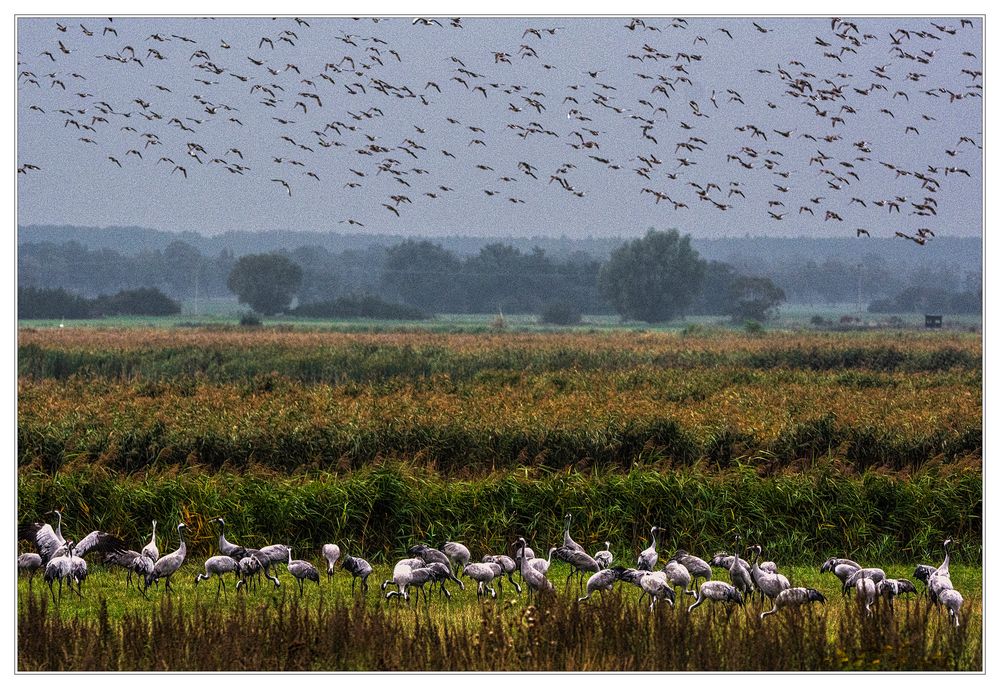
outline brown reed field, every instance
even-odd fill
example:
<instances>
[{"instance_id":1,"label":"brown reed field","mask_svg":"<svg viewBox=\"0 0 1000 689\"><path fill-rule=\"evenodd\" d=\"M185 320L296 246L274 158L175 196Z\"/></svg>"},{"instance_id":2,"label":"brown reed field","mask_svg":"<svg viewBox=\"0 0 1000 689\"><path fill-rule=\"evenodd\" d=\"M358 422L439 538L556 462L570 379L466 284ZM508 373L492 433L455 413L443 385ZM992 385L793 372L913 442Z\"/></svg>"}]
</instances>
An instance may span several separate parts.
<instances>
[{"instance_id":1,"label":"brown reed field","mask_svg":"<svg viewBox=\"0 0 1000 689\"><path fill-rule=\"evenodd\" d=\"M977 335L948 333L625 333L337 333L288 329L68 329L20 330L18 353L18 522L47 521L46 511L63 509L66 534L111 530L136 549L149 540L149 520L159 520L162 553L176 548L176 523L189 524L188 555L176 596L151 591L151 603L95 562L81 598L68 593L55 605L40 578L18 582L18 667L23 670L255 669L622 670L982 669L982 346ZM561 517L573 513L573 537L594 552L608 539L621 563L633 564L653 524L666 528L660 560L679 547L705 557L731 547L735 533L760 544L796 585L815 586L827 594L828 604L759 621L757 602L727 618L704 607L687 616L688 599L650 613L630 586L588 606L567 592L533 604L508 594L480 604L469 592L425 606L387 604L374 592L357 605L344 572L299 596L287 575L280 590L214 599L215 581L192 586L201 561L216 553L212 516L226 516L230 539L253 547L278 542L293 545L293 556L318 561L319 546L330 541L373 562L380 582L411 543L462 540L478 555L506 551L517 536L526 535L538 549L561 543ZM915 563L940 563L942 539L955 537L953 580L966 599L962 628L952 629L941 612L915 597L868 617L840 598L839 582L817 568L829 556L846 556L911 579ZM565 573L553 564L561 592Z\"/></svg>"}]
</instances>

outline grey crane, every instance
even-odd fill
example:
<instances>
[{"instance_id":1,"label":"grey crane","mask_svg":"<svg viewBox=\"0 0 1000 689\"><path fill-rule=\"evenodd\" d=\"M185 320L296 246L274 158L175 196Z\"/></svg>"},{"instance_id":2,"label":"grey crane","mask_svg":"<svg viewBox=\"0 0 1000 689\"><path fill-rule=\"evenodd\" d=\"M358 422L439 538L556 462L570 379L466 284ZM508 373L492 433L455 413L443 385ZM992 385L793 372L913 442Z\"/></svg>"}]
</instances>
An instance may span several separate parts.
<instances>
[{"instance_id":1,"label":"grey crane","mask_svg":"<svg viewBox=\"0 0 1000 689\"><path fill-rule=\"evenodd\" d=\"M907 593L918 593L913 583L906 579L893 579L887 578L877 583L877 593L886 599L891 610L893 606L894 597Z\"/></svg>"},{"instance_id":2,"label":"grey crane","mask_svg":"<svg viewBox=\"0 0 1000 689\"><path fill-rule=\"evenodd\" d=\"M852 575L857 593L858 602L863 604L868 615L872 615L871 607L875 602L878 591L878 582L864 575L863 569L855 573L858 576Z\"/></svg>"},{"instance_id":3,"label":"grey crane","mask_svg":"<svg viewBox=\"0 0 1000 689\"><path fill-rule=\"evenodd\" d=\"M144 581L143 596L150 585L160 579L165 579L165 587L168 592L172 590L170 579L183 563L186 556L186 546L183 535L186 526L182 521L177 527L179 542L179 546L177 550L161 557L154 564L152 571L147 574Z\"/></svg>"},{"instance_id":4,"label":"grey crane","mask_svg":"<svg viewBox=\"0 0 1000 689\"><path fill-rule=\"evenodd\" d=\"M238 563L238 572L239 580L236 586L237 592L241 586L253 587L255 590L259 581L263 566L260 561L256 556L251 554L240 559Z\"/></svg>"},{"instance_id":5,"label":"grey crane","mask_svg":"<svg viewBox=\"0 0 1000 689\"><path fill-rule=\"evenodd\" d=\"M544 574L534 567L529 566L528 561L524 555L524 549L526 545L525 539L522 536L517 542L521 556L521 577L528 587L529 591L529 599L533 593L553 591L554 587Z\"/></svg>"},{"instance_id":6,"label":"grey crane","mask_svg":"<svg viewBox=\"0 0 1000 689\"><path fill-rule=\"evenodd\" d=\"M319 587L320 579L317 568L312 564L304 560L293 560L291 557L291 547L288 547L287 571L297 580L301 597L305 580L313 580Z\"/></svg>"},{"instance_id":7,"label":"grey crane","mask_svg":"<svg viewBox=\"0 0 1000 689\"><path fill-rule=\"evenodd\" d=\"M963 598L959 592L953 588L939 592L937 597L939 603L943 604L948 611L949 616L954 623L955 628L960 626L960 622L959 613L964 602Z\"/></svg>"},{"instance_id":8,"label":"grey crane","mask_svg":"<svg viewBox=\"0 0 1000 689\"><path fill-rule=\"evenodd\" d=\"M656 535L661 529L656 526L652 526L650 532L652 541L651 545L640 553L637 563L637 569L641 570L652 571L658 560Z\"/></svg>"},{"instance_id":9,"label":"grey crane","mask_svg":"<svg viewBox=\"0 0 1000 689\"><path fill-rule=\"evenodd\" d=\"M685 550L677 549L671 559L684 566L692 576L692 583L696 585L699 578L703 578L706 580L711 580L712 576L711 566L704 560L695 556L691 555Z\"/></svg>"},{"instance_id":10,"label":"grey crane","mask_svg":"<svg viewBox=\"0 0 1000 689\"><path fill-rule=\"evenodd\" d=\"M950 579L950 551L949 547L953 540L949 538L944 541L943 545L945 552L945 558L941 565L928 578L928 588L930 592L930 597L932 601L937 602L941 593L946 590L954 588Z\"/></svg>"},{"instance_id":11,"label":"grey crane","mask_svg":"<svg viewBox=\"0 0 1000 689\"><path fill-rule=\"evenodd\" d=\"M380 587L383 592L389 584L393 584L397 586L397 590L401 590L401 581L411 570L424 567L427 565L421 558L414 557L404 559L397 562L394 566L391 579L384 580Z\"/></svg>"},{"instance_id":12,"label":"grey crane","mask_svg":"<svg viewBox=\"0 0 1000 689\"><path fill-rule=\"evenodd\" d=\"M514 559L506 555L486 555L481 560L486 563L494 563L501 566L502 572L514 587L519 595L521 592L521 587L513 580L512 575L518 568L517 564ZM498 585L501 589L502 594L502 582L498 580Z\"/></svg>"},{"instance_id":13,"label":"grey crane","mask_svg":"<svg viewBox=\"0 0 1000 689\"><path fill-rule=\"evenodd\" d=\"M920 564L915 567L913 577L924 584L924 590L921 595L927 591L929 587L929 577L938 569L934 566L924 564Z\"/></svg>"},{"instance_id":14,"label":"grey crane","mask_svg":"<svg viewBox=\"0 0 1000 689\"><path fill-rule=\"evenodd\" d=\"M38 570L42 568L42 560L40 555L36 553L23 553L17 557L17 570L19 575L23 574L27 574L29 579L29 589L34 576Z\"/></svg>"},{"instance_id":15,"label":"grey crane","mask_svg":"<svg viewBox=\"0 0 1000 689\"><path fill-rule=\"evenodd\" d=\"M330 543L322 546L322 555L327 563L327 570L328 580L333 578L334 573L334 568L341 555L341 550L338 545Z\"/></svg>"},{"instance_id":16,"label":"grey crane","mask_svg":"<svg viewBox=\"0 0 1000 689\"><path fill-rule=\"evenodd\" d=\"M572 514L566 513L564 520L564 524L563 547L564 549L582 552L585 552L583 547L581 546L571 538L569 531L572 520Z\"/></svg>"},{"instance_id":17,"label":"grey crane","mask_svg":"<svg viewBox=\"0 0 1000 689\"><path fill-rule=\"evenodd\" d=\"M395 596L402 597L404 600L409 601L409 596L408 587L417 587L417 602L419 602L420 592L423 590L425 601L429 602L426 591L423 587L426 583L435 581L435 572L429 567L420 567L406 570L401 570L394 578L397 584L398 590L389 592L385 595L387 600ZM448 566L435 562L434 565L446 567Z\"/></svg>"},{"instance_id":18,"label":"grey crane","mask_svg":"<svg viewBox=\"0 0 1000 689\"><path fill-rule=\"evenodd\" d=\"M365 560L361 558L345 555L343 559L342 566L345 570L352 574L352 594L354 593L356 581L360 577L362 582L361 588L363 593L367 593L368 589L367 579L371 574L373 570L372 566Z\"/></svg>"},{"instance_id":19,"label":"grey crane","mask_svg":"<svg viewBox=\"0 0 1000 689\"><path fill-rule=\"evenodd\" d=\"M449 541L444 544L441 549L449 559L455 572L459 572L466 565L471 561L471 554L468 548L462 543Z\"/></svg>"},{"instance_id":20,"label":"grey crane","mask_svg":"<svg viewBox=\"0 0 1000 689\"><path fill-rule=\"evenodd\" d=\"M788 607L797 607L812 602L818 602L825 603L826 599L820 592L815 589L802 587L786 588L776 595L772 601L773 605L772 610L761 612L760 617L761 621L766 615L773 614L779 610Z\"/></svg>"},{"instance_id":21,"label":"grey crane","mask_svg":"<svg viewBox=\"0 0 1000 689\"><path fill-rule=\"evenodd\" d=\"M724 582L716 580L709 580L701 584L698 590L695 602L687 608L689 613L708 599L716 603L725 603L727 612L727 618L730 616L733 608L732 604L744 605L744 598L737 588Z\"/></svg>"},{"instance_id":22,"label":"grey crane","mask_svg":"<svg viewBox=\"0 0 1000 689\"><path fill-rule=\"evenodd\" d=\"M848 576L844 583L846 587L851 588L856 587L858 582L863 579L869 579L876 584L886 578L884 570L877 568L862 568L855 571Z\"/></svg>"},{"instance_id":23,"label":"grey crane","mask_svg":"<svg viewBox=\"0 0 1000 689\"><path fill-rule=\"evenodd\" d=\"M225 588L224 575L231 572L238 573L239 567L238 561L226 555L212 556L204 562L205 573L196 573L195 582L196 587L201 580L209 580L214 574L218 579L216 598L221 593L225 593Z\"/></svg>"},{"instance_id":24,"label":"grey crane","mask_svg":"<svg viewBox=\"0 0 1000 689\"><path fill-rule=\"evenodd\" d=\"M60 510L53 510L58 519L56 530L52 528L50 524L36 523L23 526L19 530L19 538L34 542L44 565L53 558L67 553L66 539L62 536L61 529L62 516ZM74 542L74 551L77 556L82 557L91 550L98 552L120 551L125 550L125 543L118 537L105 532L94 530L80 540Z\"/></svg>"},{"instance_id":25,"label":"grey crane","mask_svg":"<svg viewBox=\"0 0 1000 689\"><path fill-rule=\"evenodd\" d=\"M425 568L431 572L432 576L432 582L439 583L439 591L450 599L451 595L445 586L446 581L455 581L464 591L464 583L453 573L449 567L437 562L427 564Z\"/></svg>"},{"instance_id":26,"label":"grey crane","mask_svg":"<svg viewBox=\"0 0 1000 689\"><path fill-rule=\"evenodd\" d=\"M850 587L847 583L848 578L856 572L862 570L861 566L853 561L836 558L830 558L820 568L820 573L831 572L841 581L842 587L842 596L846 597L849 593Z\"/></svg>"},{"instance_id":27,"label":"grey crane","mask_svg":"<svg viewBox=\"0 0 1000 689\"><path fill-rule=\"evenodd\" d=\"M736 548L733 561L731 562L729 570L731 582L742 594L747 595L752 594L754 588L753 583L748 567L742 564L744 561L739 557L740 553L739 544L740 538L737 534L734 544Z\"/></svg>"},{"instance_id":28,"label":"grey crane","mask_svg":"<svg viewBox=\"0 0 1000 689\"><path fill-rule=\"evenodd\" d=\"M73 569L72 554L74 543L70 540L65 542L65 552L50 559L45 566L43 577L50 589L54 604L56 599L53 587L54 582L58 579L59 585L59 597L61 600L63 582L66 581L71 591L73 590ZM80 590L75 592L82 597Z\"/></svg>"},{"instance_id":29,"label":"grey crane","mask_svg":"<svg viewBox=\"0 0 1000 689\"><path fill-rule=\"evenodd\" d=\"M543 574L546 574L550 567L553 554L559 548L555 547L550 547L548 554L548 559L533 557L529 558L528 562L528 566L537 570Z\"/></svg>"},{"instance_id":30,"label":"grey crane","mask_svg":"<svg viewBox=\"0 0 1000 689\"><path fill-rule=\"evenodd\" d=\"M497 563L492 563L482 562L480 563L471 563L463 568L463 575L472 579L478 582L477 591L477 598L481 598L485 591L489 591L490 595L496 599L496 591L489 584L496 578L502 575L502 567Z\"/></svg>"},{"instance_id":31,"label":"grey crane","mask_svg":"<svg viewBox=\"0 0 1000 689\"><path fill-rule=\"evenodd\" d=\"M668 579L666 573L662 571L654 572L645 572L639 570L641 576L638 582L639 586L643 591L643 595L649 595L651 600L649 610L652 611L655 605L658 600L665 600L669 602L672 608L675 601L675 592Z\"/></svg>"},{"instance_id":32,"label":"grey crane","mask_svg":"<svg viewBox=\"0 0 1000 689\"><path fill-rule=\"evenodd\" d=\"M60 510L52 510L49 514L56 514L58 519L56 530L49 523L35 523L19 527L19 538L33 542L44 564L51 560L57 550L65 544L65 539L61 533L61 526L62 516Z\"/></svg>"},{"instance_id":33,"label":"grey crane","mask_svg":"<svg viewBox=\"0 0 1000 689\"><path fill-rule=\"evenodd\" d=\"M780 592L791 587L787 578L780 574L766 571L760 568L758 563L761 553L761 547L758 545L752 548L753 554L753 563L751 571L752 578L755 585L762 595L770 599L772 603Z\"/></svg>"},{"instance_id":34,"label":"grey crane","mask_svg":"<svg viewBox=\"0 0 1000 689\"><path fill-rule=\"evenodd\" d=\"M287 563L288 557L288 546L281 544L272 544L259 549L243 549L243 556L253 555L261 565L264 576L272 582L277 589L280 585L280 582L276 575L272 575L270 571L272 566ZM241 551L236 551L238 555Z\"/></svg>"},{"instance_id":35,"label":"grey crane","mask_svg":"<svg viewBox=\"0 0 1000 689\"><path fill-rule=\"evenodd\" d=\"M858 569L862 568L860 564L852 560L844 558L829 558L820 568L820 573L830 572L834 571L835 567L839 565L847 565Z\"/></svg>"},{"instance_id":36,"label":"grey crane","mask_svg":"<svg viewBox=\"0 0 1000 689\"><path fill-rule=\"evenodd\" d=\"M220 528L218 544L220 553L228 556L238 561L248 554L248 549L244 547L229 542L225 536L225 521L221 516L210 520L214 523L218 523Z\"/></svg>"},{"instance_id":37,"label":"grey crane","mask_svg":"<svg viewBox=\"0 0 1000 689\"><path fill-rule=\"evenodd\" d=\"M693 579L692 575L686 567L675 560L671 560L663 567L662 571L665 575L668 583L675 588L679 586L687 593L694 595L694 590L690 588Z\"/></svg>"},{"instance_id":38,"label":"grey crane","mask_svg":"<svg viewBox=\"0 0 1000 689\"><path fill-rule=\"evenodd\" d=\"M600 591L603 596L603 592L612 590L614 584L625 570L621 566L617 567L604 569L590 576L586 584L586 595L578 598L578 603L587 600L592 596L594 592Z\"/></svg>"},{"instance_id":39,"label":"grey crane","mask_svg":"<svg viewBox=\"0 0 1000 689\"><path fill-rule=\"evenodd\" d=\"M743 567L749 570L750 566L749 562L741 558L737 558L733 555L723 552L715 553L709 564L713 567L719 567L728 571L731 567L734 559L738 560Z\"/></svg>"},{"instance_id":40,"label":"grey crane","mask_svg":"<svg viewBox=\"0 0 1000 689\"><path fill-rule=\"evenodd\" d=\"M597 552L593 557L602 569L608 569L613 561L613 555L610 551L610 541L604 542L605 549Z\"/></svg>"},{"instance_id":41,"label":"grey crane","mask_svg":"<svg viewBox=\"0 0 1000 689\"><path fill-rule=\"evenodd\" d=\"M117 552L110 552L105 555L104 564L116 566L126 569L127 575L126 585L131 586L132 582L133 574L139 575L141 580L151 571L155 561L148 556L131 550Z\"/></svg>"},{"instance_id":42,"label":"grey crane","mask_svg":"<svg viewBox=\"0 0 1000 689\"><path fill-rule=\"evenodd\" d=\"M420 557L427 563L436 562L440 562L451 567L451 561L445 553L437 549L429 547L427 544L419 544L410 547L407 552L412 556Z\"/></svg>"},{"instance_id":43,"label":"grey crane","mask_svg":"<svg viewBox=\"0 0 1000 689\"><path fill-rule=\"evenodd\" d=\"M140 555L145 556L154 562L159 559L159 552L156 543L156 529L157 521L152 519L152 532L150 542L145 546L143 548Z\"/></svg>"},{"instance_id":44,"label":"grey crane","mask_svg":"<svg viewBox=\"0 0 1000 689\"><path fill-rule=\"evenodd\" d=\"M560 547L553 552L554 556L570 564L571 568L570 574L567 577L567 587L573 575L580 574L580 585L582 589L583 582L582 578L583 572L597 572L601 569L597 562L584 551L576 551L568 549L564 547Z\"/></svg>"}]
</instances>

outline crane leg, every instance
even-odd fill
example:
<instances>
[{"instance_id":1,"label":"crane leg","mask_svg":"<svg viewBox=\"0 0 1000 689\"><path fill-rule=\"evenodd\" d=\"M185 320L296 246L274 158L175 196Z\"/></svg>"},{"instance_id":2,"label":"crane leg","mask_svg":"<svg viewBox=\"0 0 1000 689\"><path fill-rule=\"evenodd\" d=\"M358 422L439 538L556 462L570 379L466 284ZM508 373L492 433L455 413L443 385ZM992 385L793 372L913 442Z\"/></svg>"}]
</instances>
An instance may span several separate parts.
<instances>
[{"instance_id":1,"label":"crane leg","mask_svg":"<svg viewBox=\"0 0 1000 689\"><path fill-rule=\"evenodd\" d=\"M521 587L514 580L511 573L507 573L507 577L511 583L514 587L517 593L520 594L522 591Z\"/></svg>"}]
</instances>

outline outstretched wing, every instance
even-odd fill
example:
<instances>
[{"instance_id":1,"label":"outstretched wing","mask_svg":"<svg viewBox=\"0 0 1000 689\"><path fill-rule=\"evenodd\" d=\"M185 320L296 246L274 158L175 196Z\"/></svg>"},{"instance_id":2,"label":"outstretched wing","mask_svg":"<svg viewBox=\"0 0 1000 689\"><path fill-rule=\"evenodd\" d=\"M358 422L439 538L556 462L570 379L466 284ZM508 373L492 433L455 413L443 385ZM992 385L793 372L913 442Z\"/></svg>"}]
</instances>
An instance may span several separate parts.
<instances>
[{"instance_id":1,"label":"outstretched wing","mask_svg":"<svg viewBox=\"0 0 1000 689\"><path fill-rule=\"evenodd\" d=\"M79 557L83 557L88 551L105 552L123 551L127 549L126 544L118 537L107 533L94 530L78 542L74 549L74 554Z\"/></svg>"},{"instance_id":2,"label":"outstretched wing","mask_svg":"<svg viewBox=\"0 0 1000 689\"><path fill-rule=\"evenodd\" d=\"M57 537L51 525L39 523L33 523L20 527L19 532L19 538L31 541L35 544L37 550L43 561L43 564L48 562L53 556L58 548L62 546L64 542Z\"/></svg>"}]
</instances>

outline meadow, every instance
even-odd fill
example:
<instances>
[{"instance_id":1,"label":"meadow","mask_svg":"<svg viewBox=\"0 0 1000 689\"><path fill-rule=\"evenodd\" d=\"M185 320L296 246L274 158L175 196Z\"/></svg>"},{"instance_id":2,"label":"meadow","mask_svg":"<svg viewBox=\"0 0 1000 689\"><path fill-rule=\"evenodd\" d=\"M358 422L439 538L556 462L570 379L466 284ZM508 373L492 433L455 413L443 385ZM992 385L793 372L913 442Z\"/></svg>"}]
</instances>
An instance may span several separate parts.
<instances>
[{"instance_id":1,"label":"meadow","mask_svg":"<svg viewBox=\"0 0 1000 689\"><path fill-rule=\"evenodd\" d=\"M449 584L451 600L433 592L428 602L385 603L378 585L392 574L390 565L376 567L367 596L351 592L350 575L338 569L331 582L322 573L320 586L308 581L301 597L292 578L279 571L282 586L234 594L234 580L228 575L227 593L218 596L216 580L194 585L194 562L175 575L174 595L150 588L148 601L135 589L126 586L123 572L96 571L84 584L84 599L67 592L53 604L42 581L19 583L19 670L134 671L164 670L377 671L539 671L978 670L982 668L982 575L977 567L952 566L954 583L967 594L962 626L956 628L924 597L908 596L896 600L892 610L880 600L869 617L853 598L842 599L837 579L811 566L786 568L792 583L823 590L828 602L801 609L788 609L761 621L759 613L771 607L755 600L730 615L708 603L688 614L693 598L679 594L675 607L660 603L651 613L635 587L619 583L615 591L579 604L577 584L565 585L566 566L554 562L550 576L560 592L529 602L506 586L497 598L478 601L470 579L464 592ZM889 576L911 576L910 565L885 566Z\"/></svg>"},{"instance_id":2,"label":"meadow","mask_svg":"<svg viewBox=\"0 0 1000 689\"><path fill-rule=\"evenodd\" d=\"M283 326L271 328L22 328L18 345L18 521L47 520L46 511L62 508L68 536L104 528L136 548L148 541L151 519L160 522L161 553L174 549L179 520L190 527L180 595L147 602L114 573L95 564L82 601L74 595L53 606L43 585L19 582L19 666L23 669L234 669L249 656L263 669L981 669L982 445L982 347L979 335L953 332L832 333L599 332L339 332ZM665 528L660 557L683 547L703 557L731 548L735 533L760 544L797 585L815 586L829 596L823 608L758 621L750 606L727 623L679 609L648 612L630 587L588 607L563 594L528 607L522 596L476 604L474 595L421 608L352 601L346 573L309 588L301 602L289 577L278 591L214 600L214 580L191 591L200 563L215 552L216 532L208 519L225 515L230 539L248 546L282 541L313 562L326 541L373 562L379 582L411 543L462 540L477 555L505 551L522 534L539 550L561 543L561 516L574 513L573 537L593 552L609 540L619 561L632 565L654 524ZM912 578L913 564L941 562L941 541L955 537L953 579L965 596L968 621L956 632L921 598L869 618L842 601L833 576L817 574L822 560L841 555ZM348 649L358 626L379 641L377 652ZM656 639L667 632L692 639L678 647ZM238 642L210 630L246 628ZM71 637L57 653L43 641ZM268 651L251 656L254 639Z\"/></svg>"}]
</instances>

